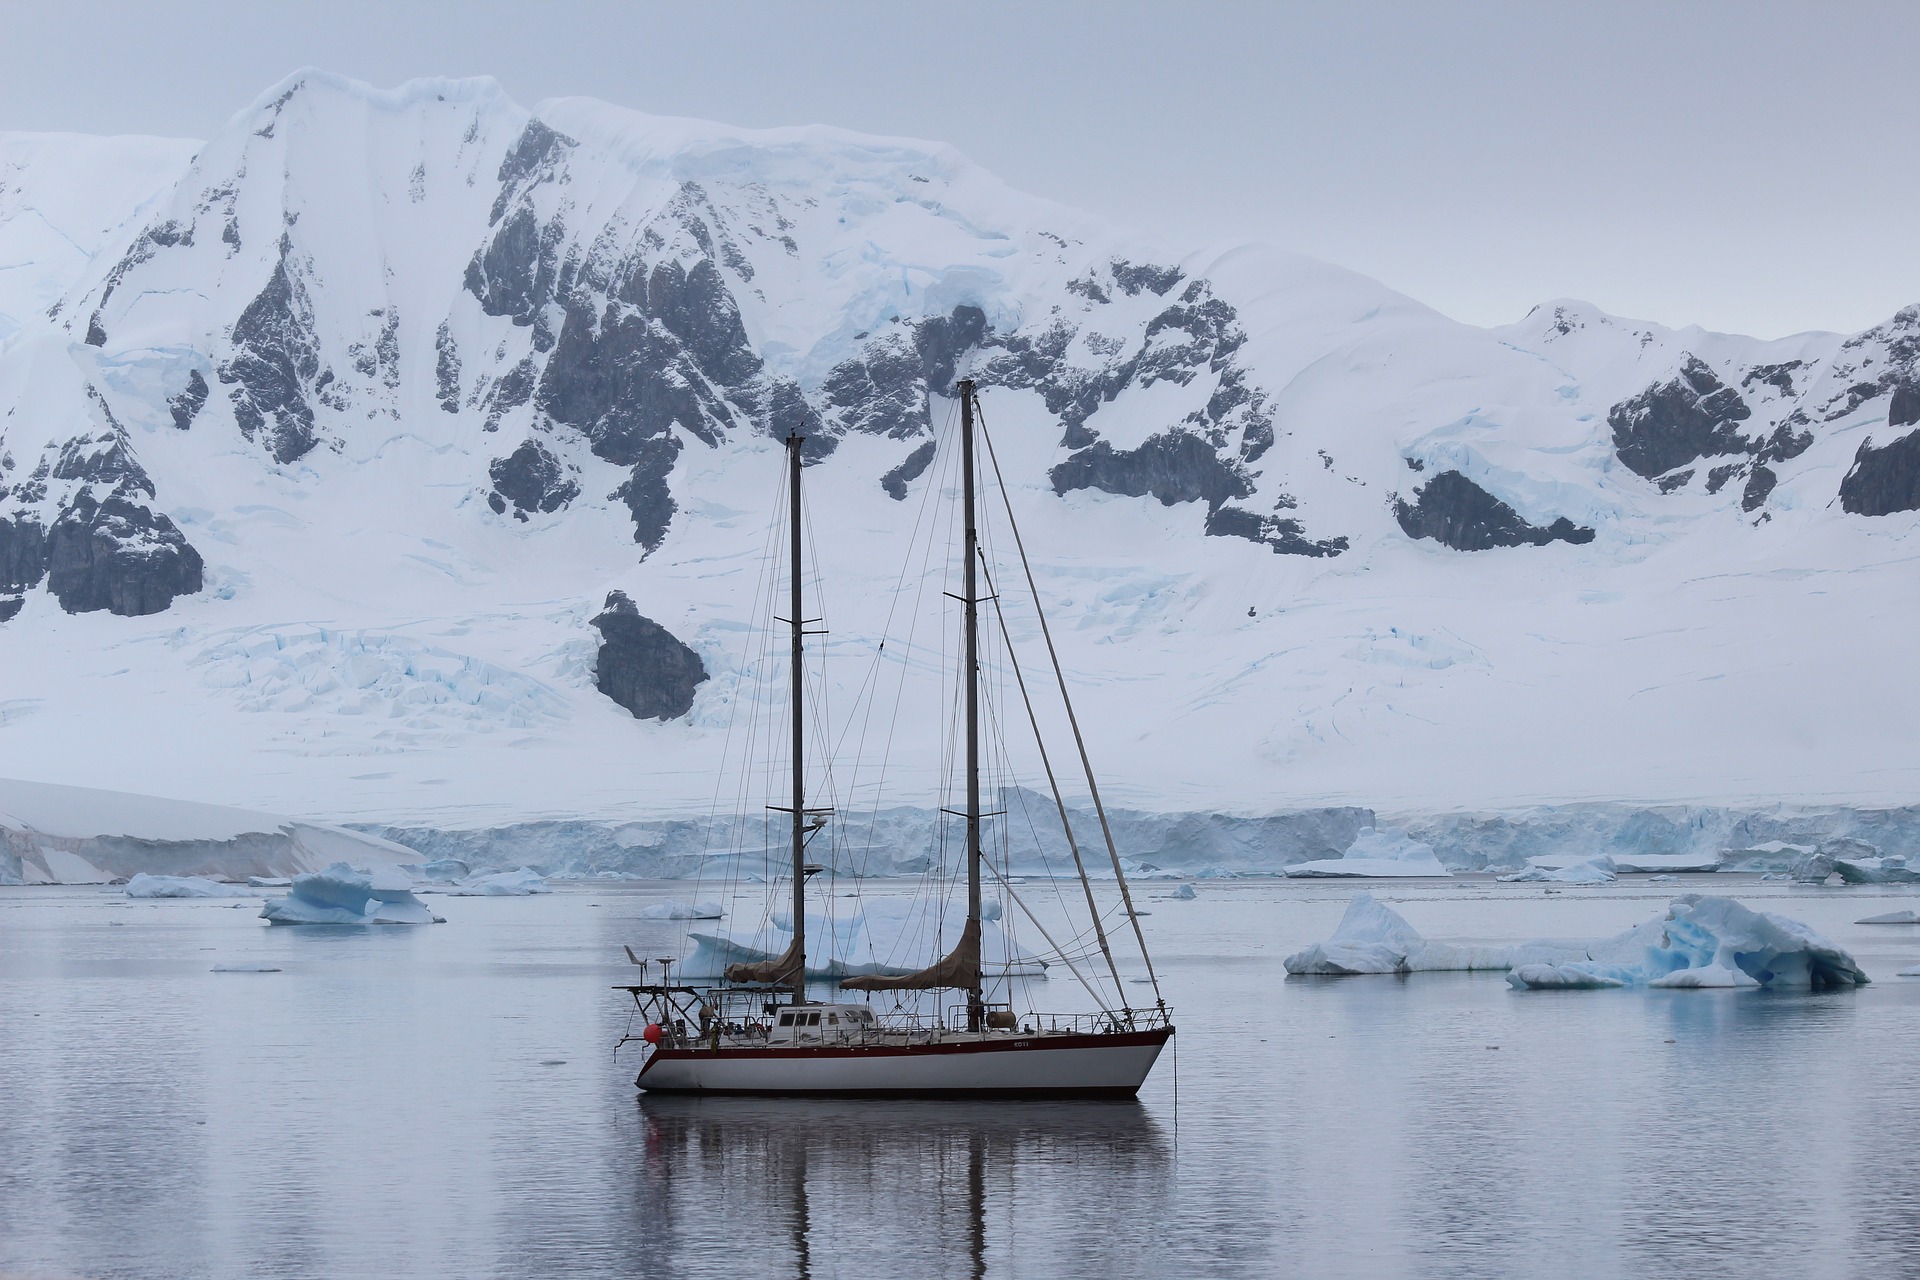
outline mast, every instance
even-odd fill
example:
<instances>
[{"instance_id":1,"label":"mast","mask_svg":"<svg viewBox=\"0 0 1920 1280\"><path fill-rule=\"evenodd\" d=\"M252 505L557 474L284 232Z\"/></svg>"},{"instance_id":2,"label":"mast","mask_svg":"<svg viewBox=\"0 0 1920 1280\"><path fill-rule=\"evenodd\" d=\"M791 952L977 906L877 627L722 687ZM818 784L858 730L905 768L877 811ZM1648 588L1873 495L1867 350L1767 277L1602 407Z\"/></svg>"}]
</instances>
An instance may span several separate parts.
<instances>
[{"instance_id":1,"label":"mast","mask_svg":"<svg viewBox=\"0 0 1920 1280\"><path fill-rule=\"evenodd\" d=\"M980 927L982 903L981 868L978 688L979 684L976 564L978 552L976 513L974 445L974 381L965 378L957 384L961 394L964 531L963 565L964 657L966 687L966 768L967 790L966 829L968 872L968 928L977 934ZM983 980L976 964L968 994L968 1031L977 1033L984 1028Z\"/></svg>"},{"instance_id":2,"label":"mast","mask_svg":"<svg viewBox=\"0 0 1920 1280\"><path fill-rule=\"evenodd\" d=\"M791 550L789 622L791 627L792 791L791 800L794 949L799 959L792 978L794 1004L805 1002L804 850L806 841L804 798L803 716L804 702L802 582L801 449L804 437L791 432L785 442L789 454Z\"/></svg>"}]
</instances>

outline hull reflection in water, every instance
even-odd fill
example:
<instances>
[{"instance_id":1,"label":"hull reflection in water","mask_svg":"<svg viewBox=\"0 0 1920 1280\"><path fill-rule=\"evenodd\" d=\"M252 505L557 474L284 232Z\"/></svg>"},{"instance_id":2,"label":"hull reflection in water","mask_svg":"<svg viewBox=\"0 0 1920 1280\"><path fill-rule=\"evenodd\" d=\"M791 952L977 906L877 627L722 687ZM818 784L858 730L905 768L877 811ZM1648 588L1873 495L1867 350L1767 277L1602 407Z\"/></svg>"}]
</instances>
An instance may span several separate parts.
<instances>
[{"instance_id":1,"label":"hull reflection in water","mask_svg":"<svg viewBox=\"0 0 1920 1280\"><path fill-rule=\"evenodd\" d=\"M808 1101L644 1095L639 1099L645 1149L635 1165L636 1202L670 1257L697 1257L698 1241L714 1241L714 1273L816 1276L925 1276L1135 1274L1161 1250L1161 1224L1138 1210L1163 1198L1172 1172L1171 1141L1139 1103L1034 1102L993 1115L974 1105L933 1101Z\"/></svg>"}]
</instances>

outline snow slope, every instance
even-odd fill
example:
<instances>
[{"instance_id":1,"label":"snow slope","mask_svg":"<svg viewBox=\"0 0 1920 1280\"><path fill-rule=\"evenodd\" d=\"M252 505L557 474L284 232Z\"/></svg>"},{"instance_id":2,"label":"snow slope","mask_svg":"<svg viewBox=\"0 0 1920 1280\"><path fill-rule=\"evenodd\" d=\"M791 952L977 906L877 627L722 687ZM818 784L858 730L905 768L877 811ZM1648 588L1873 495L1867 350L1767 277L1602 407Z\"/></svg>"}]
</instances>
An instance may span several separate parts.
<instances>
[{"instance_id":1,"label":"snow slope","mask_svg":"<svg viewBox=\"0 0 1920 1280\"><path fill-rule=\"evenodd\" d=\"M1009 189L946 146L814 128L761 131L649 117L574 98L522 109L489 80L418 81L389 92L307 71L268 91L186 161L183 143L95 139L92 158L8 169L0 246L37 244L29 210L71 209L69 248L29 249L32 304L0 350L0 773L420 827L656 816L746 804L714 779L781 711L755 628L771 611L764 561L788 430L806 434L811 544L829 626L815 690L841 801L936 804L945 783L939 597L951 565L921 553L938 520L925 499L955 485L946 389L972 375L1109 796L1136 810L1253 813L1351 803L1395 814L1600 801L1888 805L1914 798L1916 668L1907 660L1920 472L1920 310L1866 333L1761 341L1627 321L1561 301L1497 331L1465 327L1355 274L1260 246L1184 254ZM1030 675L1040 657L990 485L988 534Z\"/></svg>"}]
</instances>

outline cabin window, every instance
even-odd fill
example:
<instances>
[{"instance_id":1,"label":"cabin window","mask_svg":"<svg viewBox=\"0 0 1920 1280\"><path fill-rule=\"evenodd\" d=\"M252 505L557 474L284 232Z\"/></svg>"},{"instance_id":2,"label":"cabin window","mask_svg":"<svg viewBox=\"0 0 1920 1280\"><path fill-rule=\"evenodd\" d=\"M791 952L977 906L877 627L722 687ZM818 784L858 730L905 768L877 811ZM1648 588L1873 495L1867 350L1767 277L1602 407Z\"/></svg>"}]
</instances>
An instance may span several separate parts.
<instances>
[{"instance_id":1,"label":"cabin window","mask_svg":"<svg viewBox=\"0 0 1920 1280\"><path fill-rule=\"evenodd\" d=\"M833 1026L837 1026L839 1022L838 1014L829 1013L827 1017L827 1024Z\"/></svg>"},{"instance_id":2,"label":"cabin window","mask_svg":"<svg viewBox=\"0 0 1920 1280\"><path fill-rule=\"evenodd\" d=\"M820 1014L817 1012L807 1014L807 1026L817 1026L820 1022Z\"/></svg>"},{"instance_id":3,"label":"cabin window","mask_svg":"<svg viewBox=\"0 0 1920 1280\"><path fill-rule=\"evenodd\" d=\"M790 1013L782 1013L779 1018L779 1025L783 1027L791 1027L794 1023L794 1015Z\"/></svg>"}]
</instances>

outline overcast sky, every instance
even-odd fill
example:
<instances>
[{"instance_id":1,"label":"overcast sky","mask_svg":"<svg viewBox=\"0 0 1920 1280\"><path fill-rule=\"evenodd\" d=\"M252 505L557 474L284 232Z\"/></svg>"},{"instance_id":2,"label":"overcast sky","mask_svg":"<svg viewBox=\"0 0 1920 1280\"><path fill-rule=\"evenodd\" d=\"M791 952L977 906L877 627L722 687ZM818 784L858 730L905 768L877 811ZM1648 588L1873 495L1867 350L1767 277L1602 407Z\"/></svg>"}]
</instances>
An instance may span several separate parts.
<instances>
[{"instance_id":1,"label":"overcast sky","mask_svg":"<svg viewBox=\"0 0 1920 1280\"><path fill-rule=\"evenodd\" d=\"M1774 336L1811 328L1859 330L1920 298L1920 3L1571 3L1221 3L709 4L428 2L330 3L0 0L0 129L207 135L289 70L312 63L387 87L418 75L492 75L527 106L549 96L588 95L637 109L754 125L813 123L948 141L1017 186L1160 233L1182 247L1259 238L1359 270L1470 323L1505 323L1547 297L1580 296L1622 315Z\"/></svg>"}]
</instances>

